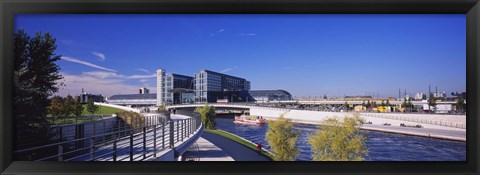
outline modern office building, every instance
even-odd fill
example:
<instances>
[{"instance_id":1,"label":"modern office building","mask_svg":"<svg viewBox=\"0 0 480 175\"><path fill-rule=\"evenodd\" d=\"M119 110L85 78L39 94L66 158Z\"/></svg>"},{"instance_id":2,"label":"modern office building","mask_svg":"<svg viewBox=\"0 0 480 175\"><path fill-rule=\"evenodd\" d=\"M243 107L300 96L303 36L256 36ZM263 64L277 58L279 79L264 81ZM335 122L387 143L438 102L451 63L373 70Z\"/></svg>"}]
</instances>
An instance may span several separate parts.
<instances>
[{"instance_id":1,"label":"modern office building","mask_svg":"<svg viewBox=\"0 0 480 175\"><path fill-rule=\"evenodd\" d=\"M248 90L250 90L250 82L242 78L237 77L207 70L202 70L194 75L194 81L195 103L200 103L215 102L219 99L226 99L230 102L242 102L247 100L248 96Z\"/></svg>"},{"instance_id":2,"label":"modern office building","mask_svg":"<svg viewBox=\"0 0 480 175\"><path fill-rule=\"evenodd\" d=\"M157 94L153 93L152 94L148 93L146 94L130 94L114 95L109 98L108 98L107 102L111 104L122 105L132 107L138 107L155 106L157 102Z\"/></svg>"},{"instance_id":3,"label":"modern office building","mask_svg":"<svg viewBox=\"0 0 480 175\"><path fill-rule=\"evenodd\" d=\"M177 74L171 73L166 75L166 71L160 68L157 72L157 106L164 105L178 104L193 103L194 101L194 93L193 89L194 83L193 77Z\"/></svg>"},{"instance_id":4,"label":"modern office building","mask_svg":"<svg viewBox=\"0 0 480 175\"><path fill-rule=\"evenodd\" d=\"M278 101L284 101L293 100L292 95L288 92L284 90L251 90L250 89L249 94L253 99L251 100L254 100L258 102Z\"/></svg>"}]
</instances>

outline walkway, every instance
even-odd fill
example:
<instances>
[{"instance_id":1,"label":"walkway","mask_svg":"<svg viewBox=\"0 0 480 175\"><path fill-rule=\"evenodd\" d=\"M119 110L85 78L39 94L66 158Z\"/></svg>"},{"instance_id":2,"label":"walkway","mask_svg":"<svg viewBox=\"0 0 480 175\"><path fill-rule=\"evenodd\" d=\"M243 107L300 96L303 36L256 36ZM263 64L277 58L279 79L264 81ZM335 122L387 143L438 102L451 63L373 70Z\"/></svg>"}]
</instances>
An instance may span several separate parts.
<instances>
[{"instance_id":1,"label":"walkway","mask_svg":"<svg viewBox=\"0 0 480 175\"><path fill-rule=\"evenodd\" d=\"M229 155L236 161L269 161L269 159L268 159L262 155L258 155L258 153L236 142L219 135L207 132L203 132L202 137L203 138L209 141L214 144L220 148Z\"/></svg>"},{"instance_id":2,"label":"walkway","mask_svg":"<svg viewBox=\"0 0 480 175\"><path fill-rule=\"evenodd\" d=\"M201 137L196 142L198 146L198 150L191 151L187 151L183 156L187 161L191 160L196 161L234 161L234 159L217 146L205 139Z\"/></svg>"}]
</instances>

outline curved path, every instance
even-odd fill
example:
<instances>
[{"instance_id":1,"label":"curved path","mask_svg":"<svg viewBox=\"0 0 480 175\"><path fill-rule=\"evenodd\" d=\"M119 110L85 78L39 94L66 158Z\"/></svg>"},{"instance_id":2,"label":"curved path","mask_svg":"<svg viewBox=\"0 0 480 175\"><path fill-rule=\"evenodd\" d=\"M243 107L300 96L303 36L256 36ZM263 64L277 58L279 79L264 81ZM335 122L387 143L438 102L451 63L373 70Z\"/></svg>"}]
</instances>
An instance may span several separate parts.
<instances>
[{"instance_id":1,"label":"curved path","mask_svg":"<svg viewBox=\"0 0 480 175\"><path fill-rule=\"evenodd\" d=\"M216 145L216 146L220 148L226 153L232 157L235 161L270 161L270 160L262 155L258 155L258 153L236 142L219 135L207 132L203 132L202 136L201 137Z\"/></svg>"}]
</instances>

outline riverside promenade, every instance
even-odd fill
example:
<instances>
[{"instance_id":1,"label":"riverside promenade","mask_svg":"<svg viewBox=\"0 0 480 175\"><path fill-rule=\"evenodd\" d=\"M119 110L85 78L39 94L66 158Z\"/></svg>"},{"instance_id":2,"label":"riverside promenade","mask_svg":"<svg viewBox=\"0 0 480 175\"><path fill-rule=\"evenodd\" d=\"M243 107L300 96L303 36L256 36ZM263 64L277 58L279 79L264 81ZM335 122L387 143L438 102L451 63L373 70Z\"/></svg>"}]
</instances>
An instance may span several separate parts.
<instances>
[{"instance_id":1,"label":"riverside promenade","mask_svg":"<svg viewBox=\"0 0 480 175\"><path fill-rule=\"evenodd\" d=\"M258 155L256 151L250 149L236 142L219 135L212 133L207 132L203 132L201 138L197 142L199 149L198 151L189 151L184 155L188 157L193 157L198 156L196 161L228 161L232 160L237 161L271 161L262 155Z\"/></svg>"}]
</instances>

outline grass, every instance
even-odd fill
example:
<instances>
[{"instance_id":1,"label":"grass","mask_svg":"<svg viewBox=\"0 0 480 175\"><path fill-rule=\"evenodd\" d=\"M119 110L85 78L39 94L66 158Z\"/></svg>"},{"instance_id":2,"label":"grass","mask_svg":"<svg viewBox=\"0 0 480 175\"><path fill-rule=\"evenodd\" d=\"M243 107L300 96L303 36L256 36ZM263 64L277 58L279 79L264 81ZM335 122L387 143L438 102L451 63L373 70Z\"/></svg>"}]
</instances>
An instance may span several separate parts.
<instances>
[{"instance_id":1,"label":"grass","mask_svg":"<svg viewBox=\"0 0 480 175\"><path fill-rule=\"evenodd\" d=\"M83 107L84 108L82 114L83 117L79 117L78 120L73 116L70 116L66 118L58 118L54 121L50 114L47 115L47 119L50 124L58 125L67 124L82 123L92 121L99 120L102 118L99 116L87 117L92 115L91 114L91 113L87 111L87 104L84 104ZM115 114L118 112L123 112L125 111L120 109L104 106L99 106L99 110L93 115L100 115L98 114L104 115L108 115Z\"/></svg>"},{"instance_id":2,"label":"grass","mask_svg":"<svg viewBox=\"0 0 480 175\"><path fill-rule=\"evenodd\" d=\"M94 114L100 114L107 115L114 114L118 112L122 112L125 111L120 109L104 106L99 106L99 110ZM87 116L91 115L87 110L87 105L85 104L84 103L83 108L84 108L82 114L83 116Z\"/></svg>"},{"instance_id":3,"label":"grass","mask_svg":"<svg viewBox=\"0 0 480 175\"><path fill-rule=\"evenodd\" d=\"M204 131L211 133L219 135L236 142L254 151L257 151L257 145L253 144L252 143L245 140L238 136L232 134L228 132L220 130L215 130L207 129ZM261 154L271 160L273 160L273 155L272 155L264 150L263 151L262 149Z\"/></svg>"},{"instance_id":4,"label":"grass","mask_svg":"<svg viewBox=\"0 0 480 175\"><path fill-rule=\"evenodd\" d=\"M49 117L47 117L47 121L51 124L56 125L71 124L78 123L82 123L92 121L100 120L102 118L99 116L94 116L90 118L91 117L79 117L77 121L76 118L72 116L71 117L65 118L58 118L54 120L53 118Z\"/></svg>"}]
</instances>

